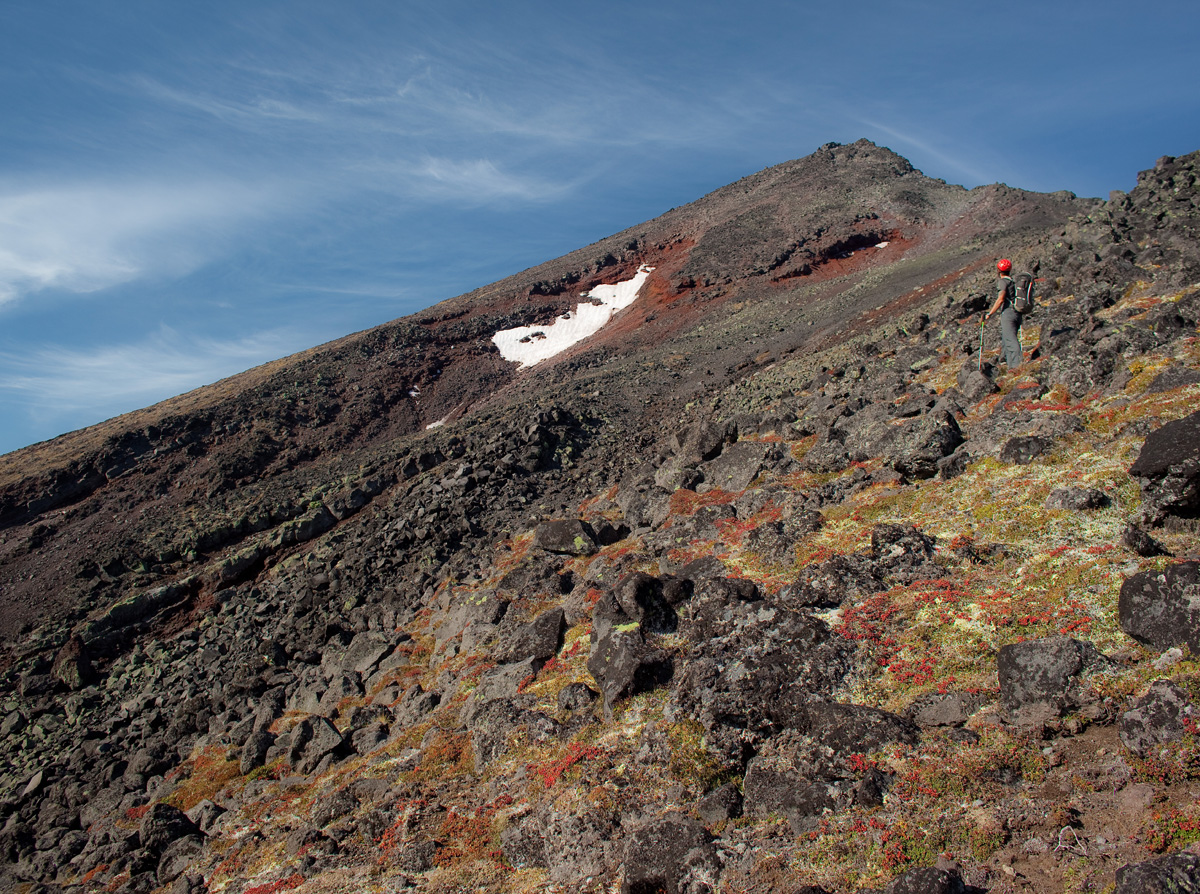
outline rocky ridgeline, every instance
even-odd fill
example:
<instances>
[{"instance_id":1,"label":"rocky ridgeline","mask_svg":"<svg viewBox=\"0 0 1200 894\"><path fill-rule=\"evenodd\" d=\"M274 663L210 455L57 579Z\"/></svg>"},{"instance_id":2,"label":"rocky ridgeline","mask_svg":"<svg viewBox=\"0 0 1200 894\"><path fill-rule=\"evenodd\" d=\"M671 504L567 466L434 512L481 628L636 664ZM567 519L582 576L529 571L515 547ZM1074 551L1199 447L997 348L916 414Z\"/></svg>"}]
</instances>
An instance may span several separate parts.
<instances>
[{"instance_id":1,"label":"rocky ridgeline","mask_svg":"<svg viewBox=\"0 0 1200 894\"><path fill-rule=\"evenodd\" d=\"M1077 879L1122 891L1199 890L1193 798L1200 619L1197 614L1200 432L1195 167L1196 157L1161 161L1132 194L1028 248L1029 255L1067 246L1052 296L1029 320L1026 368L1001 374L977 351L979 298L935 292L895 336L855 348L852 362L784 361L617 446L583 403L430 432L418 446L388 455L174 585L136 592L66 630L36 631L5 673L0 852L8 888L41 891L527 890L744 891L881 889L897 892L1068 890Z\"/></svg>"}]
</instances>

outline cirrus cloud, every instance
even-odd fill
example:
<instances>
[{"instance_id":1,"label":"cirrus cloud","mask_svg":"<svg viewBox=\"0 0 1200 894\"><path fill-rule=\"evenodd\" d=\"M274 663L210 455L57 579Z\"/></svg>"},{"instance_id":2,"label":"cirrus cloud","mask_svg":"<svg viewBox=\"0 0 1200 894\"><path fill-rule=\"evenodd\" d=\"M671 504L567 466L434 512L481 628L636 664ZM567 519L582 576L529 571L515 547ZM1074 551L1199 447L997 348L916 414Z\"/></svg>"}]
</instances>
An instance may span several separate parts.
<instances>
[{"instance_id":1,"label":"cirrus cloud","mask_svg":"<svg viewBox=\"0 0 1200 894\"><path fill-rule=\"evenodd\" d=\"M0 184L0 305L48 288L77 293L92 292L147 276L185 274L206 262L216 245L232 237L248 219L262 215L272 203L269 190L226 182L199 182L184 186L152 182L116 184L82 184L20 190Z\"/></svg>"}]
</instances>

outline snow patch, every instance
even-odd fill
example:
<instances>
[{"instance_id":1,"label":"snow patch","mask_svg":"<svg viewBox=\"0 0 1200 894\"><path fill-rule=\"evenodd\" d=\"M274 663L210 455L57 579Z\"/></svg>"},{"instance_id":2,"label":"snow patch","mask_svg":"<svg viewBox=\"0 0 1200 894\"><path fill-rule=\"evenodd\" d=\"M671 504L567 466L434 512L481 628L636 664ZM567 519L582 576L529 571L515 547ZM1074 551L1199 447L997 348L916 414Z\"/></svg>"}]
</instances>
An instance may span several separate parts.
<instances>
[{"instance_id":1,"label":"snow patch","mask_svg":"<svg viewBox=\"0 0 1200 894\"><path fill-rule=\"evenodd\" d=\"M552 357L596 333L608 323L617 312L633 303L653 268L642 264L632 279L613 284L601 284L579 296L584 300L575 309L564 314L547 326L519 327L495 333L492 338L504 359L518 362L521 368L529 367Z\"/></svg>"},{"instance_id":2,"label":"snow patch","mask_svg":"<svg viewBox=\"0 0 1200 894\"><path fill-rule=\"evenodd\" d=\"M884 241L874 245L877 249L886 247L891 243L888 241Z\"/></svg>"}]
</instances>

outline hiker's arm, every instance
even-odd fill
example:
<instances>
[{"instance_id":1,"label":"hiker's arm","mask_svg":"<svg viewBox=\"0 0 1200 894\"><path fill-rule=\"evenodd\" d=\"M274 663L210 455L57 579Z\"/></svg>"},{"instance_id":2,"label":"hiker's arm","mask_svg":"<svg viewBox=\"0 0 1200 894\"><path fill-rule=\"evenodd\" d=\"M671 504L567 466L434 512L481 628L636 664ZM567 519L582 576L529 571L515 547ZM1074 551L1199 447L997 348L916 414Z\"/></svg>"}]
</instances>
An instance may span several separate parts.
<instances>
[{"instance_id":1,"label":"hiker's arm","mask_svg":"<svg viewBox=\"0 0 1200 894\"><path fill-rule=\"evenodd\" d=\"M1006 289L1001 289L995 302L987 314L987 319L998 313L1003 306L1006 294Z\"/></svg>"}]
</instances>

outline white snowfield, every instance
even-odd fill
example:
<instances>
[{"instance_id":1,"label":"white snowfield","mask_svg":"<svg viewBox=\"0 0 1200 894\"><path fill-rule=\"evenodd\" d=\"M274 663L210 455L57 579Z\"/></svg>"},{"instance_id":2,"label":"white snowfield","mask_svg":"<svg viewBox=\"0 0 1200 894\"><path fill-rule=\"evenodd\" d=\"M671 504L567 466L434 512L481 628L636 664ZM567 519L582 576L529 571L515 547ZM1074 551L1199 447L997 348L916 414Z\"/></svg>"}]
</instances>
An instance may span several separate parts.
<instances>
[{"instance_id":1,"label":"white snowfield","mask_svg":"<svg viewBox=\"0 0 1200 894\"><path fill-rule=\"evenodd\" d=\"M522 368L530 367L559 353L596 333L610 321L616 312L632 304L654 267L642 265L632 279L614 284L600 284L588 292L581 293L580 297L587 300L546 326L520 327L496 332L492 338L504 359L518 362Z\"/></svg>"}]
</instances>

